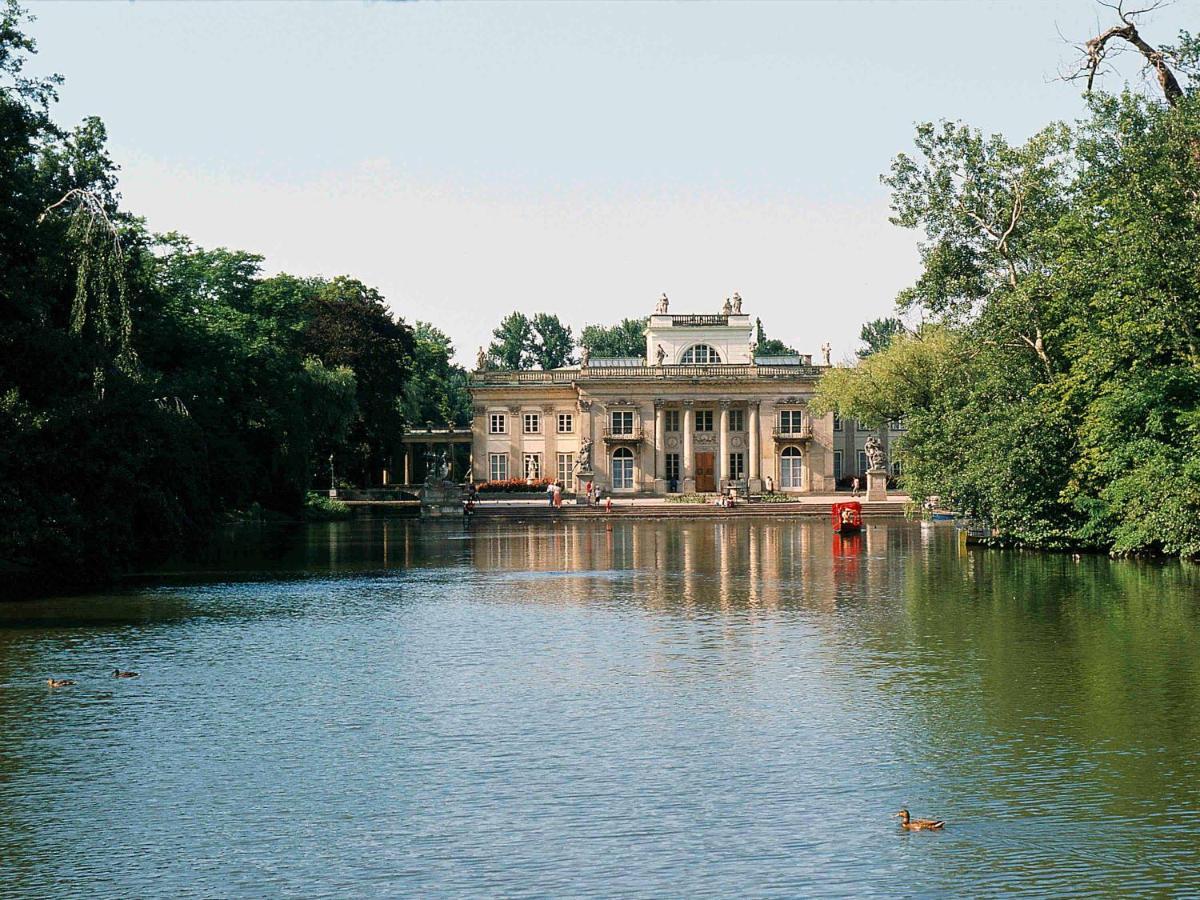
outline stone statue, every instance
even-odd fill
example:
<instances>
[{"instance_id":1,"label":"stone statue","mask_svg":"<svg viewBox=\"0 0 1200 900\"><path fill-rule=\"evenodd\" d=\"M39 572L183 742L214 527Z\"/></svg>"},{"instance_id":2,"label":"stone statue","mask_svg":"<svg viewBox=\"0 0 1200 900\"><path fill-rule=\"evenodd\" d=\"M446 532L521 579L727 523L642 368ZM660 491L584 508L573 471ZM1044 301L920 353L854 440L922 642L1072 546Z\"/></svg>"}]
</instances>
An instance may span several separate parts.
<instances>
[{"instance_id":1,"label":"stone statue","mask_svg":"<svg viewBox=\"0 0 1200 900\"><path fill-rule=\"evenodd\" d=\"M449 471L449 465L445 451L438 453L430 445L424 455L426 466L426 474L425 483L432 486L439 485L448 479Z\"/></svg>"},{"instance_id":2,"label":"stone statue","mask_svg":"<svg viewBox=\"0 0 1200 900\"><path fill-rule=\"evenodd\" d=\"M658 344L655 352L656 362L657 365L661 366L665 360L666 352L661 344Z\"/></svg>"},{"instance_id":3,"label":"stone statue","mask_svg":"<svg viewBox=\"0 0 1200 900\"><path fill-rule=\"evenodd\" d=\"M727 298L722 308L722 313L725 315L730 315L732 312L732 305L731 300Z\"/></svg>"},{"instance_id":4,"label":"stone statue","mask_svg":"<svg viewBox=\"0 0 1200 900\"><path fill-rule=\"evenodd\" d=\"M742 314L742 299L736 291L733 296L732 309L733 314L739 315Z\"/></svg>"},{"instance_id":5,"label":"stone statue","mask_svg":"<svg viewBox=\"0 0 1200 900\"><path fill-rule=\"evenodd\" d=\"M823 358L823 363L826 367L831 365L831 346L827 341L820 346L820 348Z\"/></svg>"},{"instance_id":6,"label":"stone statue","mask_svg":"<svg viewBox=\"0 0 1200 900\"><path fill-rule=\"evenodd\" d=\"M882 445L878 438L872 435L865 441L864 450L867 458L869 470L885 470L886 466L885 453Z\"/></svg>"},{"instance_id":7,"label":"stone statue","mask_svg":"<svg viewBox=\"0 0 1200 900\"><path fill-rule=\"evenodd\" d=\"M656 314L668 314L669 301L667 296L664 291L656 306L655 311Z\"/></svg>"},{"instance_id":8,"label":"stone statue","mask_svg":"<svg viewBox=\"0 0 1200 900\"><path fill-rule=\"evenodd\" d=\"M476 371L482 371L486 368L487 360L487 356L484 348L480 346L477 354L476 367Z\"/></svg>"},{"instance_id":9,"label":"stone statue","mask_svg":"<svg viewBox=\"0 0 1200 900\"><path fill-rule=\"evenodd\" d=\"M590 472L592 467L591 456L593 441L588 438L583 438L581 442L579 454L576 464L576 471L581 473L586 472Z\"/></svg>"},{"instance_id":10,"label":"stone statue","mask_svg":"<svg viewBox=\"0 0 1200 900\"><path fill-rule=\"evenodd\" d=\"M539 477L537 466L536 458L532 456L527 458L526 463L525 477L529 482Z\"/></svg>"},{"instance_id":11,"label":"stone statue","mask_svg":"<svg viewBox=\"0 0 1200 900\"><path fill-rule=\"evenodd\" d=\"M587 346L583 346L581 350L581 355L580 359L582 367L588 367L590 360L590 351Z\"/></svg>"}]
</instances>

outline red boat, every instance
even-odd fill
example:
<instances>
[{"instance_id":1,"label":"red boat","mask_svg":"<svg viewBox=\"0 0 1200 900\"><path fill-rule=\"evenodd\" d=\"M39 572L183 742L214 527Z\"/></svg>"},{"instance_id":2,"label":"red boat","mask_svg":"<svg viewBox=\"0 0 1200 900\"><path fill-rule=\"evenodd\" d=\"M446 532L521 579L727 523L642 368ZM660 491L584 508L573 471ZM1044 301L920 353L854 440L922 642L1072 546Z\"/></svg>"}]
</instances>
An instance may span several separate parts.
<instances>
[{"instance_id":1,"label":"red boat","mask_svg":"<svg viewBox=\"0 0 1200 900\"><path fill-rule=\"evenodd\" d=\"M859 533L862 528L861 504L856 501L833 503L831 512L833 529L835 533L846 535Z\"/></svg>"}]
</instances>

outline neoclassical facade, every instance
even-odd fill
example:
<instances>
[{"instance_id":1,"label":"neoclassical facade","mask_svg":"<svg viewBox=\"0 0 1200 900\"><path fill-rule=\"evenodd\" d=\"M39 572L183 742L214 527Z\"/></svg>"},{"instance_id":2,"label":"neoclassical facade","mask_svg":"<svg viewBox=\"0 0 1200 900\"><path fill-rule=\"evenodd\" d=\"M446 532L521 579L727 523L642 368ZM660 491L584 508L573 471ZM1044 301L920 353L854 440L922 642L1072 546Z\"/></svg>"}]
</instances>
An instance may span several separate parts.
<instances>
[{"instance_id":1,"label":"neoclassical facade","mask_svg":"<svg viewBox=\"0 0 1200 900\"><path fill-rule=\"evenodd\" d=\"M765 488L800 493L834 490L834 416L812 417L808 406L825 366L813 365L811 356L766 357L753 355L751 319L736 296L718 314L668 314L665 296L648 322L645 358L584 359L580 365L547 371L478 371L473 374L472 464L475 481L546 477L558 479L571 491L581 474L612 493L709 492L735 486L755 493Z\"/></svg>"}]
</instances>

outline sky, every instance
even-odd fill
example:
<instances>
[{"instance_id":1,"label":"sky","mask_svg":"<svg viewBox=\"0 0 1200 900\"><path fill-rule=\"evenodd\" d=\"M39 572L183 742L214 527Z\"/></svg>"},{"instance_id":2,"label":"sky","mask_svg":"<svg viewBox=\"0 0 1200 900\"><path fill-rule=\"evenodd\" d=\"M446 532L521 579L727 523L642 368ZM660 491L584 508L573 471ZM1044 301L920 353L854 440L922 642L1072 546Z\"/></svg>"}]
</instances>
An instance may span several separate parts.
<instances>
[{"instance_id":1,"label":"sky","mask_svg":"<svg viewBox=\"0 0 1200 900\"><path fill-rule=\"evenodd\" d=\"M106 122L125 205L157 232L179 231L205 247L222 246L261 253L266 273L351 275L379 289L405 321L429 320L453 338L459 361L470 365L500 319L513 310L556 313L573 328L649 314L664 291L674 312L715 312L736 290L769 334L809 354L830 340L835 361L852 355L862 322L892 313L895 295L918 274L917 234L889 224L888 190L879 181L895 154L910 150L915 122L953 118L1020 141L1050 121L1081 117L1080 86L1056 79L1075 53L1064 39L1085 40L1113 16L1090 0L1008 2L704 3L29 3L40 52L29 71L66 76L55 118L64 125L95 114ZM1155 43L1200 24L1200 0L1182 0L1146 19L1141 32ZM1121 73L1138 84L1135 65Z\"/></svg>"}]
</instances>

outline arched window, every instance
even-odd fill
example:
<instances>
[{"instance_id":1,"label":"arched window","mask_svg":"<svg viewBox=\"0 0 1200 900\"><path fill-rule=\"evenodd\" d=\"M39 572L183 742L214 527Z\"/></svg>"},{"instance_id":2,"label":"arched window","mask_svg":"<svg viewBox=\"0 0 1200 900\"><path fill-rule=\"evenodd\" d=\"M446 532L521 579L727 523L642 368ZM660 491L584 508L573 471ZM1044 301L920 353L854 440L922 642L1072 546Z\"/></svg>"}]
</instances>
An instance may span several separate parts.
<instances>
[{"instance_id":1,"label":"arched window","mask_svg":"<svg viewBox=\"0 0 1200 900\"><path fill-rule=\"evenodd\" d=\"M612 455L612 486L614 490L627 490L633 488L633 452L627 448L619 448Z\"/></svg>"},{"instance_id":2,"label":"arched window","mask_svg":"<svg viewBox=\"0 0 1200 900\"><path fill-rule=\"evenodd\" d=\"M721 362L720 356L716 350L709 345L705 344L698 344L690 347L684 352L680 360L680 364L688 365L693 364L716 364Z\"/></svg>"},{"instance_id":3,"label":"arched window","mask_svg":"<svg viewBox=\"0 0 1200 900\"><path fill-rule=\"evenodd\" d=\"M785 447L781 453L780 466L780 484L782 489L800 489L802 485L802 453L797 447Z\"/></svg>"}]
</instances>

